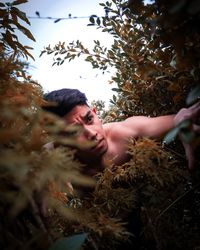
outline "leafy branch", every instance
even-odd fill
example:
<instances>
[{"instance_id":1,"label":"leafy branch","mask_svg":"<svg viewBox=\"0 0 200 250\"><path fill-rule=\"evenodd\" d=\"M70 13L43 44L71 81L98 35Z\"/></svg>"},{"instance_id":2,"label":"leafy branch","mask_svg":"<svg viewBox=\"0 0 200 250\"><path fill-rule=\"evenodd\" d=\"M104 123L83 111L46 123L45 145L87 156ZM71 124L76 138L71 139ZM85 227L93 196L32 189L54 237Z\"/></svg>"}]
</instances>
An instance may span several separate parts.
<instances>
[{"instance_id":1,"label":"leafy branch","mask_svg":"<svg viewBox=\"0 0 200 250\"><path fill-rule=\"evenodd\" d=\"M35 41L35 39L32 34L27 28L20 24L21 21L26 23L26 24L30 25L30 23L25 13L19 10L16 6L21 4L24 3L28 2L28 0L17 0L12 2L0 3L0 26L1 30L0 35L0 48L1 48L8 51L8 54L12 54L13 58L20 55L26 57L27 60L29 56L31 58L34 60L34 57L30 54L29 50L33 49L32 48L32 47L22 45L19 41L17 35L15 34L17 29L18 30L24 34L25 36L33 41ZM14 53L11 52L13 51Z\"/></svg>"},{"instance_id":2,"label":"leafy branch","mask_svg":"<svg viewBox=\"0 0 200 250\"><path fill-rule=\"evenodd\" d=\"M109 65L111 66L113 65L112 60L107 58L104 54L107 50L107 48L101 47L99 41L94 40L95 45L92 53L86 48L83 45L78 39L76 42L72 42L67 46L65 46L65 42L61 43L61 42L52 48L51 49L50 45L43 50L40 55L41 57L44 53L48 54L52 54L53 52L54 58L54 63L51 65L62 65L67 58L69 62L70 61L81 55L85 55L85 61L87 61L91 63L94 69L95 68L99 68L103 70L106 70Z\"/></svg>"}]
</instances>

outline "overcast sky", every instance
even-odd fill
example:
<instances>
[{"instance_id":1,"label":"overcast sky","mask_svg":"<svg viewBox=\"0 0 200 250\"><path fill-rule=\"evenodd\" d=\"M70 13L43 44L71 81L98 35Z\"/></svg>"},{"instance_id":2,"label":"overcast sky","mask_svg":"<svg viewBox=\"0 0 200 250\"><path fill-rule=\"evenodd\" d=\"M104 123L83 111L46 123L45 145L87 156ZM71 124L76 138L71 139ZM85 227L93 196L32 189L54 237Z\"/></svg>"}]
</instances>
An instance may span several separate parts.
<instances>
[{"instance_id":1,"label":"overcast sky","mask_svg":"<svg viewBox=\"0 0 200 250\"><path fill-rule=\"evenodd\" d=\"M105 46L109 47L113 40L112 36L106 33L103 33L94 27L88 26L89 20L86 18L72 18L75 17L86 17L95 14L102 17L104 14L103 6L99 6L99 2L103 2L105 1L93 0L56 0L29 0L29 2L18 6L19 9L26 12L27 16L36 16L35 12L38 11L42 17L68 17L69 13L73 17L69 20L63 20L57 23L52 20L36 19L30 19L31 25L29 28L36 40L36 43L28 40L24 35L20 35L20 39L24 45L28 45L34 48L32 52L36 62L30 61L32 68L31 73L34 79L38 81L44 88L45 92L67 87L68 88L77 88L86 93L89 101L96 100L105 100L107 103L113 94L111 90L114 86L108 84L108 80L110 80L110 74L102 75L101 71L92 69L92 66L87 62L82 59L76 59L68 63L67 61L61 66L51 66L53 62L52 57L44 55L39 59L39 55L44 46L54 45L60 41L68 43L78 39L89 48L93 48L93 40L99 40Z\"/></svg>"}]
</instances>

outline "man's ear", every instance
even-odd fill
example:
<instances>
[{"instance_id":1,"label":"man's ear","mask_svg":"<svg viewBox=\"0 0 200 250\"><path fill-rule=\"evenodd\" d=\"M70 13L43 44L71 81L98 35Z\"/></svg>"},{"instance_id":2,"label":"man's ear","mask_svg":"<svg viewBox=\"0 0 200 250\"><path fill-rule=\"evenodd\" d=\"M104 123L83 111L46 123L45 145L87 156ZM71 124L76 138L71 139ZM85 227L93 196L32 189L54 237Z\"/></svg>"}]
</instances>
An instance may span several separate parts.
<instances>
[{"instance_id":1,"label":"man's ear","mask_svg":"<svg viewBox=\"0 0 200 250\"><path fill-rule=\"evenodd\" d=\"M92 110L96 115L96 108L94 107L93 106Z\"/></svg>"}]
</instances>

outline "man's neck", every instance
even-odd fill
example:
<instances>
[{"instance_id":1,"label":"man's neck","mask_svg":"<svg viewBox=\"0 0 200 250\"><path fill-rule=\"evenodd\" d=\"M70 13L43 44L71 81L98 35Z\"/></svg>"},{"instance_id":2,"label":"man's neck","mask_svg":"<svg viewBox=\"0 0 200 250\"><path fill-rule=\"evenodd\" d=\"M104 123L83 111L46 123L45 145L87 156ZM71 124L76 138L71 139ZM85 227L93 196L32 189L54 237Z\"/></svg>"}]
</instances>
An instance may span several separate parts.
<instances>
[{"instance_id":1,"label":"man's neck","mask_svg":"<svg viewBox=\"0 0 200 250\"><path fill-rule=\"evenodd\" d=\"M104 160L103 157L94 158L90 157L87 158L89 159L83 159L79 158L79 159L85 166L83 168L83 173L90 176L93 176L100 172L102 172L105 168Z\"/></svg>"}]
</instances>

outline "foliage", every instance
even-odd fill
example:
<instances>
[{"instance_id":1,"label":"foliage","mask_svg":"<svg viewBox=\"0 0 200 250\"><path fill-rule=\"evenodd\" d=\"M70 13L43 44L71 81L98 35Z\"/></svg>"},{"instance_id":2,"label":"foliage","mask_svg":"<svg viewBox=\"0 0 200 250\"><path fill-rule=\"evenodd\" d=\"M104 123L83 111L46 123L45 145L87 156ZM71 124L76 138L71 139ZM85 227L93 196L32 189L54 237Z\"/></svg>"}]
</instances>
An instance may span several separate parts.
<instances>
[{"instance_id":1,"label":"foliage","mask_svg":"<svg viewBox=\"0 0 200 250\"><path fill-rule=\"evenodd\" d=\"M26 47L20 44L15 33L15 28L21 30L28 38L33 39L28 30L18 23L20 19L29 24L25 14L14 6L26 2L26 0L18 0L8 4L0 4L1 24L3 29L0 41L0 71L1 75L0 100L0 186L0 217L0 243L1 249L35 249L60 248L71 243L75 247L85 249L131 249L139 244L142 249L194 249L200 246L199 236L200 214L199 183L199 168L193 174L188 172L182 149L177 141L169 146L163 146L159 142L145 138L140 138L130 141L129 149L130 161L121 166L115 166L108 162L104 171L95 177L96 183L83 174L84 166L74 158L74 151L68 145L80 146L74 137L79 128L68 126L57 117L44 111L41 106L55 104L45 102L42 97L43 93L41 86L26 74L25 65L18 60L17 54L30 56ZM195 1L157 1L145 6L142 1L129 1L114 0L100 4L107 14L103 17L91 16L89 24L113 35L114 41L110 49L103 46L95 39L93 51L89 51L79 40L66 45L61 42L54 47L49 46L41 53L54 54L54 64L60 65L81 55L94 67L104 71L113 66L116 70L111 80L117 84L109 111L104 112L102 101L96 102L97 109L104 121L120 120L132 115L142 114L151 115L165 114L177 111L183 105L186 95L188 104L195 102L199 95L199 29L198 25L199 9ZM181 130L187 128L188 124L182 123L168 137L168 142ZM52 141L63 145L47 151L42 145ZM195 144L199 144L199 138L195 138ZM65 137L61 136L65 132Z\"/></svg>"},{"instance_id":2,"label":"foliage","mask_svg":"<svg viewBox=\"0 0 200 250\"><path fill-rule=\"evenodd\" d=\"M31 47L22 45L19 41L17 36L16 34L16 30L22 32L25 36L34 41L35 41L35 39L29 30L20 23L22 21L29 25L30 25L30 23L25 13L19 10L16 6L20 5L20 4L28 2L28 0L17 0L12 2L0 3L0 26L1 30L0 37L1 42L0 43L0 51L4 51L4 54L11 55L14 57L19 56L25 56L27 60L29 56L33 59L34 59L32 55L30 54L29 50L32 49Z\"/></svg>"},{"instance_id":3,"label":"foliage","mask_svg":"<svg viewBox=\"0 0 200 250\"><path fill-rule=\"evenodd\" d=\"M49 46L44 49L41 54L46 53L54 53L54 64L60 65L66 60L71 60L80 55L85 55L85 60L90 62L94 68L98 68L104 71L109 67L116 67L116 74L112 77L112 81L116 82L118 87L113 90L117 92L117 96L113 95L112 103L118 107L118 112L122 117L134 114L146 114L156 115L161 113L165 114L172 110L174 112L183 104L186 96L190 88L194 86L199 80L199 28L196 24L198 23L198 13L191 12L191 7L194 12L195 0L189 5L187 1L179 6L172 3L170 4L155 1L155 3L146 6L140 1L133 1L133 5L129 4L130 10L127 6L127 2L119 0L100 4L109 12L109 15L100 18L90 17L90 25L95 25L104 32L110 33L115 38L110 50L101 45L98 40L94 40L94 46L93 51L89 51L80 41L72 42L67 46L60 42L53 48Z\"/></svg>"},{"instance_id":4,"label":"foliage","mask_svg":"<svg viewBox=\"0 0 200 250\"><path fill-rule=\"evenodd\" d=\"M81 41L73 41L67 45L61 42L53 47L47 46L40 54L54 54L54 60L53 65L62 65L66 60L70 61L80 56L84 56L86 62L90 63L93 68L97 68L104 72L111 67L115 68L115 72L110 81L118 85L112 90L117 93L113 95L109 112L102 111L103 105L99 100L96 104L97 110L104 121L118 121L133 115L148 115L152 116L163 115L176 112L183 106L193 104L199 97L200 93L199 88L200 72L199 63L200 55L199 46L200 42L199 21L199 1L162 1L156 0L149 4L139 0L112 0L99 4L105 9L105 16L100 17L92 15L89 20L89 26L95 26L100 30L113 36L113 44L110 49L103 46L98 40L94 40L94 48L90 50L84 46ZM131 156L131 160L123 166L110 167L102 174L100 179L105 186L100 185L100 197L94 192L96 198L104 211L109 210L110 215L117 214L126 221L120 212L116 214L116 207L128 208L129 212L140 203L143 228L140 238L140 245L145 249L189 249L198 248L200 244L198 237L199 225L199 168L192 174L188 173L183 150L178 141L174 142L176 135L181 132L185 140L193 138L193 145L198 153L199 147L199 136L188 134L190 122L186 121L176 127L165 139L170 146L165 145L161 146L155 142L148 139L135 140L131 142L129 152ZM102 242L102 248L115 249L119 242L115 240L107 242L104 235ZM133 200L127 200L127 206L125 193L129 193ZM200 159L197 157L197 167ZM116 201L113 197L119 197Z\"/></svg>"},{"instance_id":5,"label":"foliage","mask_svg":"<svg viewBox=\"0 0 200 250\"><path fill-rule=\"evenodd\" d=\"M64 204L68 202L68 197L72 191L68 184L69 182L83 186L94 184L88 177L83 176L80 172L81 167L80 163L74 160L74 152L66 147L56 149L48 151L42 146L47 142L52 140L60 142L62 138L59 136L60 131L70 134L73 128L67 128L63 121L43 111L40 106L44 104L41 87L37 83L24 81L19 81L5 72L1 79L0 104L0 117L1 121L0 138L1 142L0 159L0 163L1 169L0 173L1 187L0 195L1 199L1 237L0 244L2 249L7 246L11 249L16 249L26 244L27 249L33 249L35 242L46 248L55 236L50 236L47 232L44 220L42 215L48 214L48 209L57 211L64 217L71 218L75 217L72 210L68 207L64 208ZM61 141L64 146L72 143L77 144L73 136L68 136L68 139ZM15 66L17 62L12 62L10 70ZM45 236L45 243L39 235Z\"/></svg>"},{"instance_id":6,"label":"foliage","mask_svg":"<svg viewBox=\"0 0 200 250\"><path fill-rule=\"evenodd\" d=\"M19 18L29 24L25 14L14 6L28 1L20 0L12 3L0 4L1 23L0 52L0 69L1 75L0 84L0 184L1 187L0 192L0 214L1 218L0 227L0 243L1 249L17 249L21 248L28 249L46 249L58 235L48 233L44 216L48 215L49 211L56 211L64 218L76 218L70 206L65 206L72 192L69 182L82 186L90 186L94 184L92 180L81 173L81 164L74 159L74 151L68 149L67 145L72 143L77 144L74 136L70 135L72 131L77 131L77 128L66 127L66 124L57 117L42 110L41 106L48 105L42 98L43 92L41 86L36 82L32 80L30 76L26 74L26 65L19 60L19 55L32 57L25 46L21 45L15 32L17 28L23 32L29 38L34 40L29 30L19 24ZM52 150L47 150L43 147L48 141L62 142L63 147ZM60 131L70 134L66 140L61 140Z\"/></svg>"}]
</instances>

